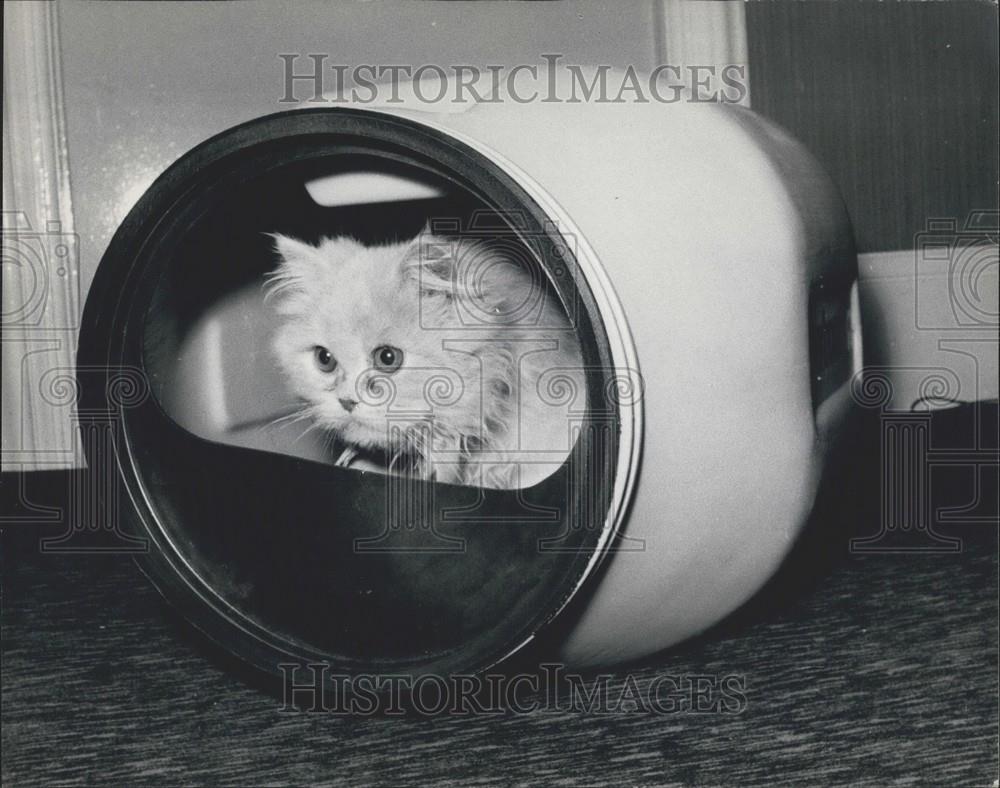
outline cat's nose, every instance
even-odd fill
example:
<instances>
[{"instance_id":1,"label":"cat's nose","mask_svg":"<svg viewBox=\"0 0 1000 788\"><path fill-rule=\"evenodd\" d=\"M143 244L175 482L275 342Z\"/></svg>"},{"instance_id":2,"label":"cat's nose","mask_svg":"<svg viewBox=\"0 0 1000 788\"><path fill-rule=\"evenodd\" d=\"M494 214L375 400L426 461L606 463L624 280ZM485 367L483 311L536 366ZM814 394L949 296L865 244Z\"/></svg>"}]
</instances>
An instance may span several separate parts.
<instances>
[{"instance_id":1,"label":"cat's nose","mask_svg":"<svg viewBox=\"0 0 1000 788\"><path fill-rule=\"evenodd\" d=\"M358 403L357 400L350 399L338 398L339 403L343 407L346 412L352 412Z\"/></svg>"}]
</instances>

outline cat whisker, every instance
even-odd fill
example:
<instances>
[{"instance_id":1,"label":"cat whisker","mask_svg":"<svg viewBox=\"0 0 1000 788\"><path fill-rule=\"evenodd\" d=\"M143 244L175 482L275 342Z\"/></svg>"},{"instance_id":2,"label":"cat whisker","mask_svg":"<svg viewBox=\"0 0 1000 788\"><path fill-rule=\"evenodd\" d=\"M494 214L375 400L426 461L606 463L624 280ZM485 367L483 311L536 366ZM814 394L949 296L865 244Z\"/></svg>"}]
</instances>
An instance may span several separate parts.
<instances>
[{"instance_id":1,"label":"cat whisker","mask_svg":"<svg viewBox=\"0 0 1000 788\"><path fill-rule=\"evenodd\" d=\"M311 407L307 406L297 410L284 414L273 419L265 424L261 425L264 428L276 426L284 424L293 424L297 422L311 417Z\"/></svg>"},{"instance_id":2,"label":"cat whisker","mask_svg":"<svg viewBox=\"0 0 1000 788\"><path fill-rule=\"evenodd\" d=\"M305 428L292 442L296 443L314 430L322 429L322 425L314 420L312 423L308 424ZM324 452L329 446L328 439L324 436L324 442L323 446Z\"/></svg>"}]
</instances>

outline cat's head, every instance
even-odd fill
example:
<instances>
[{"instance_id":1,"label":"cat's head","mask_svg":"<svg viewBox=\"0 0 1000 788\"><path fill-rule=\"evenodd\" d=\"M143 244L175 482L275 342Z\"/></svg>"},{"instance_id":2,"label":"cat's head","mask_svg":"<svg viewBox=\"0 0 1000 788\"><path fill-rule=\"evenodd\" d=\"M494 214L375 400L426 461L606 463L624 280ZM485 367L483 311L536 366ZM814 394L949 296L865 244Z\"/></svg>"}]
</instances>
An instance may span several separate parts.
<instances>
[{"instance_id":1,"label":"cat's head","mask_svg":"<svg viewBox=\"0 0 1000 788\"><path fill-rule=\"evenodd\" d=\"M487 295L469 293L455 275L457 260L447 243L420 245L420 238L404 243L368 247L351 238L323 239L317 246L275 234L275 248L281 263L269 279L269 298L281 318L272 347L294 393L307 403L311 418L353 444L370 447L415 449L432 426L436 440L460 442L473 435L505 428L500 419L512 392L514 373L507 348L487 329L469 330L458 315L459 301L478 297L481 307L490 300L489 290L499 289L487 284Z\"/></svg>"}]
</instances>

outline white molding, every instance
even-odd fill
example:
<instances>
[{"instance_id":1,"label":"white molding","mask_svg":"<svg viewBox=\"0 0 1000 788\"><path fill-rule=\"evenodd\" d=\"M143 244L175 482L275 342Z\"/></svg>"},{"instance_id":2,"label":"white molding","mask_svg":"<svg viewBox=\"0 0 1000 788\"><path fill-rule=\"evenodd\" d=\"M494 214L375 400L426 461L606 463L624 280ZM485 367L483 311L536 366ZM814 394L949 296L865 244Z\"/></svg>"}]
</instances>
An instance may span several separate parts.
<instances>
[{"instance_id":1,"label":"white molding","mask_svg":"<svg viewBox=\"0 0 1000 788\"><path fill-rule=\"evenodd\" d=\"M999 289L996 245L982 244L943 254L930 255L918 249L859 254L859 278L865 367L889 383L891 389L886 408L908 410L917 404L923 407L945 407L950 400L971 401L994 399L998 396L998 348L1000 341L997 322Z\"/></svg>"},{"instance_id":2,"label":"white molding","mask_svg":"<svg viewBox=\"0 0 1000 788\"><path fill-rule=\"evenodd\" d=\"M74 232L60 67L57 7L51 3L15 2L4 5L3 206L3 233L2 458L3 470L73 467L82 463L73 416L72 397L67 400L65 387L72 372L80 309L78 244Z\"/></svg>"},{"instance_id":3,"label":"white molding","mask_svg":"<svg viewBox=\"0 0 1000 788\"><path fill-rule=\"evenodd\" d=\"M750 89L745 4L742 0L658 0L654 4L657 56L660 62L683 68L694 66L709 66L719 70L730 65L742 66L746 93L739 104L750 107Z\"/></svg>"}]
</instances>

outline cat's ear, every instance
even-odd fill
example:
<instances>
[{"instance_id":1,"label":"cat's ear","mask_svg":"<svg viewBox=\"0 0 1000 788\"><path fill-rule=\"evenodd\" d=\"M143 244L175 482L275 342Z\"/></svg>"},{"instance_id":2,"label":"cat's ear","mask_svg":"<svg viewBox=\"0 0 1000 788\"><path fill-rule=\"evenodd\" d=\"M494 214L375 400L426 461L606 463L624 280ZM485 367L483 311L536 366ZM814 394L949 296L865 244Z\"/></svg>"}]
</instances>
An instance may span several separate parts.
<instances>
[{"instance_id":1,"label":"cat's ear","mask_svg":"<svg viewBox=\"0 0 1000 788\"><path fill-rule=\"evenodd\" d=\"M274 240L274 248L283 263L292 265L309 264L315 259L317 248L308 243L277 233L270 233L270 237Z\"/></svg>"},{"instance_id":2,"label":"cat's ear","mask_svg":"<svg viewBox=\"0 0 1000 788\"><path fill-rule=\"evenodd\" d=\"M426 294L453 297L456 289L458 261L461 255L460 242L430 233L428 224L425 230L410 242L401 263L403 278L413 282Z\"/></svg>"},{"instance_id":3,"label":"cat's ear","mask_svg":"<svg viewBox=\"0 0 1000 788\"><path fill-rule=\"evenodd\" d=\"M308 279L309 272L315 263L317 250L311 244L277 233L268 233L274 242L274 249L280 261L278 266L268 278L268 296L277 295L283 292L301 290Z\"/></svg>"}]
</instances>

